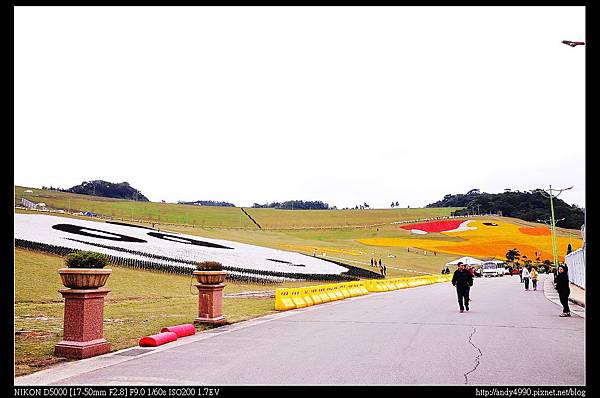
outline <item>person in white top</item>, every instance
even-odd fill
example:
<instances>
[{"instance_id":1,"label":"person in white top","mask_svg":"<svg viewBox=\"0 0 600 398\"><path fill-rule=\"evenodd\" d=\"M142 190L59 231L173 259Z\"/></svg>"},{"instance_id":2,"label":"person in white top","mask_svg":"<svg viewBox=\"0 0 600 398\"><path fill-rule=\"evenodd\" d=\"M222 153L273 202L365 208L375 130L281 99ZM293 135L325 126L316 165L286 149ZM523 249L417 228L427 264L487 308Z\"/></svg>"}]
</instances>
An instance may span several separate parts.
<instances>
[{"instance_id":1,"label":"person in white top","mask_svg":"<svg viewBox=\"0 0 600 398\"><path fill-rule=\"evenodd\" d=\"M525 290L529 290L529 286L530 272L529 270L525 265L522 269L522 275L523 281L525 285Z\"/></svg>"}]
</instances>

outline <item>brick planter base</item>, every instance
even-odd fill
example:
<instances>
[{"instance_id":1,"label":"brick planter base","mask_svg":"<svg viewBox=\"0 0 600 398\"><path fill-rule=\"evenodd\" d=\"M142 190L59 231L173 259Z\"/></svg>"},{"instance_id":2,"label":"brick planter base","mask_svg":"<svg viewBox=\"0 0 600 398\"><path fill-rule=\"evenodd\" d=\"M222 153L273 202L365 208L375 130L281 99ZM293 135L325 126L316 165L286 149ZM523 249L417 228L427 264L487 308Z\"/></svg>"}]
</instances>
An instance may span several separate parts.
<instances>
[{"instance_id":1,"label":"brick planter base","mask_svg":"<svg viewBox=\"0 0 600 398\"><path fill-rule=\"evenodd\" d=\"M107 353L110 351L110 344L103 338L103 320L104 298L111 291L105 288L93 289L73 289L65 288L59 290L65 299L64 316L64 331L63 340L55 346L55 356L79 359L86 358Z\"/></svg>"},{"instance_id":2,"label":"brick planter base","mask_svg":"<svg viewBox=\"0 0 600 398\"><path fill-rule=\"evenodd\" d=\"M194 323L212 324L219 325L226 323L226 319L222 314L223 295L222 292L226 284L217 284L213 285L201 284L196 284L199 294L198 316L195 320Z\"/></svg>"}]
</instances>

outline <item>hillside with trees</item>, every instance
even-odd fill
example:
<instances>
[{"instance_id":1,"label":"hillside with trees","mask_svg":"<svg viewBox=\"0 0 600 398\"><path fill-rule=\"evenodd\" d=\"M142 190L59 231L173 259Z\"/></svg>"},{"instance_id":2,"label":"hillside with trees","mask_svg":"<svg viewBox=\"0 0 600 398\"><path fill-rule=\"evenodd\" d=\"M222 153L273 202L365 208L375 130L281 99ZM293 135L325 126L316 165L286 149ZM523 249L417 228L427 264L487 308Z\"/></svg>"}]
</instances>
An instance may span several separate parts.
<instances>
[{"instance_id":1,"label":"hillside with trees","mask_svg":"<svg viewBox=\"0 0 600 398\"><path fill-rule=\"evenodd\" d=\"M149 200L138 190L130 186L128 182L117 183L113 183L101 180L94 180L90 181L85 181L81 184L67 189L66 192L104 197L148 202Z\"/></svg>"},{"instance_id":2,"label":"hillside with trees","mask_svg":"<svg viewBox=\"0 0 600 398\"><path fill-rule=\"evenodd\" d=\"M543 196L544 190L536 190L528 192L505 190L505 192L496 194L482 193L477 189L473 189L465 194L447 195L441 200L427 205L426 207L464 207L464 209L454 211L453 215L500 213L504 216L517 218L527 221L550 220L550 205L549 198ZM568 204L559 198L555 198L553 202L556 221L564 217L564 220L556 222L558 227L578 229L584 224L584 209L577 206Z\"/></svg>"}]
</instances>

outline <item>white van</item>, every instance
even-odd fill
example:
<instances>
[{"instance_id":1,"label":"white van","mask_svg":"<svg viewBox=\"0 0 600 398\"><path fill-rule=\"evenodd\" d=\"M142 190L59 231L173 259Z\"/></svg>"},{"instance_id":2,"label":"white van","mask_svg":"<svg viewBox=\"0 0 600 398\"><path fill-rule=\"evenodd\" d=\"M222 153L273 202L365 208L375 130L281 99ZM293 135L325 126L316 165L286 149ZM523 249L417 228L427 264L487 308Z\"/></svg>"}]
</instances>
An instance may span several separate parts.
<instances>
[{"instance_id":1,"label":"white van","mask_svg":"<svg viewBox=\"0 0 600 398\"><path fill-rule=\"evenodd\" d=\"M505 272L505 264L504 262L496 261L487 261L483 263L482 268L482 273L484 277L491 276L504 276Z\"/></svg>"}]
</instances>

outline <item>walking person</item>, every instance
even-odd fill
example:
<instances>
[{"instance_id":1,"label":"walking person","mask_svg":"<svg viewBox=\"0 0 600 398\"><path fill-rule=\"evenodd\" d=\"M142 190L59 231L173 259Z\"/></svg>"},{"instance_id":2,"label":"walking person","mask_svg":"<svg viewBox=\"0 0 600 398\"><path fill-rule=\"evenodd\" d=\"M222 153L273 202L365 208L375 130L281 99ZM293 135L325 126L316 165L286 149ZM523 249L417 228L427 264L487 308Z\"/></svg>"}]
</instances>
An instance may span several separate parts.
<instances>
[{"instance_id":1,"label":"walking person","mask_svg":"<svg viewBox=\"0 0 600 398\"><path fill-rule=\"evenodd\" d=\"M371 267L375 266L374 265L374 260L372 257L370 260Z\"/></svg>"},{"instance_id":2,"label":"walking person","mask_svg":"<svg viewBox=\"0 0 600 398\"><path fill-rule=\"evenodd\" d=\"M529 285L530 273L527 267L524 266L522 269L522 278L525 285L525 290L529 290Z\"/></svg>"},{"instance_id":3,"label":"walking person","mask_svg":"<svg viewBox=\"0 0 600 398\"><path fill-rule=\"evenodd\" d=\"M565 265L560 265L558 269L557 275L555 279L555 287L559 295L560 301L563 307L563 311L560 315L560 317L569 317L571 316L569 307L568 302L568 298L570 294L570 291L568 275L568 267Z\"/></svg>"},{"instance_id":4,"label":"walking person","mask_svg":"<svg viewBox=\"0 0 600 398\"><path fill-rule=\"evenodd\" d=\"M387 275L387 268L385 264L383 266L383 271L385 278Z\"/></svg>"},{"instance_id":5,"label":"walking person","mask_svg":"<svg viewBox=\"0 0 600 398\"><path fill-rule=\"evenodd\" d=\"M519 269L520 281L520 283L523 283L523 278L522 269Z\"/></svg>"},{"instance_id":6,"label":"walking person","mask_svg":"<svg viewBox=\"0 0 600 398\"><path fill-rule=\"evenodd\" d=\"M533 268L530 273L533 289L534 291L537 290L538 271L534 268Z\"/></svg>"},{"instance_id":7,"label":"walking person","mask_svg":"<svg viewBox=\"0 0 600 398\"><path fill-rule=\"evenodd\" d=\"M461 313L465 311L463 310L469 311L469 296L470 288L473 284L473 278L462 262L457 263L458 269L454 272L452 280L452 285L456 287L457 294L460 311Z\"/></svg>"}]
</instances>

